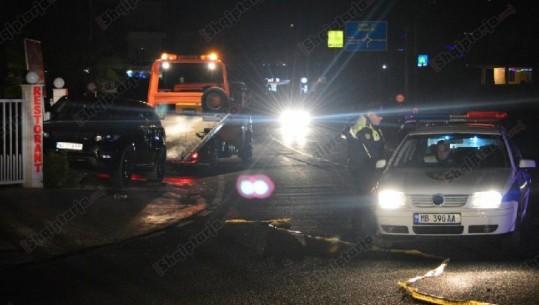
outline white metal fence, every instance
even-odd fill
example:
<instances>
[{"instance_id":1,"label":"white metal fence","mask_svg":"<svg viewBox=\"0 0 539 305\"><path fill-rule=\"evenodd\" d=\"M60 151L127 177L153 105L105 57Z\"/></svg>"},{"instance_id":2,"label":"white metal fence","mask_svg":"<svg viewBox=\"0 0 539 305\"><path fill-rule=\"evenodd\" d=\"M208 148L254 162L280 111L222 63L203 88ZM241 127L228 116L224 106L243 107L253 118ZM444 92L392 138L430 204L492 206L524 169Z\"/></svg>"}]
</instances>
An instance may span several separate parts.
<instances>
[{"instance_id":1,"label":"white metal fence","mask_svg":"<svg viewBox=\"0 0 539 305\"><path fill-rule=\"evenodd\" d=\"M0 142L0 185L11 184L16 184L23 183L24 178L23 163L23 135L22 128L23 110L22 106L23 100L0 100L0 127L1 135Z\"/></svg>"}]
</instances>

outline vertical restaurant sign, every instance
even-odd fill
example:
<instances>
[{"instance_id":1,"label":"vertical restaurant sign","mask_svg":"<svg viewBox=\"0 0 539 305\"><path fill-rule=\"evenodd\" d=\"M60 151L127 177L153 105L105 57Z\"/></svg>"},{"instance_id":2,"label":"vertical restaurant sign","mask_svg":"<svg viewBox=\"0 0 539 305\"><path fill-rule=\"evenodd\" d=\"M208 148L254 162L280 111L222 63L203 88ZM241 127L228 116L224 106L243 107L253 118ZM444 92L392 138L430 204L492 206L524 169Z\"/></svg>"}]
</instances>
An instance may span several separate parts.
<instances>
[{"instance_id":1,"label":"vertical restaurant sign","mask_svg":"<svg viewBox=\"0 0 539 305\"><path fill-rule=\"evenodd\" d=\"M28 39L24 39L25 54L26 60L26 67L28 71L32 71L37 73L39 77L38 84L44 84L45 79L44 70L43 60L41 46L41 42L36 40Z\"/></svg>"},{"instance_id":2,"label":"vertical restaurant sign","mask_svg":"<svg viewBox=\"0 0 539 305\"><path fill-rule=\"evenodd\" d=\"M32 103L33 113L32 112L33 120L33 129L32 127L33 135L33 163L34 171L38 173L42 172L43 159L42 130L43 132L42 104L43 94L41 86L37 85L32 87L33 95Z\"/></svg>"}]
</instances>

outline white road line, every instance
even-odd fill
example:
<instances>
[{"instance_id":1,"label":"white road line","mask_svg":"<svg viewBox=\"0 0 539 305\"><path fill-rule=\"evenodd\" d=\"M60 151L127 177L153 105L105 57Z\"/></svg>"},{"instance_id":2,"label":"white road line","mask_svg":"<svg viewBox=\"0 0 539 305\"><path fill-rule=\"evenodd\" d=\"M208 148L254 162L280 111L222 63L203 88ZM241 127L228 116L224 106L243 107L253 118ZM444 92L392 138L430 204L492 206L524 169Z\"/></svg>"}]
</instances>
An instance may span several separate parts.
<instances>
[{"instance_id":1,"label":"white road line","mask_svg":"<svg viewBox=\"0 0 539 305\"><path fill-rule=\"evenodd\" d=\"M275 137L271 135L271 139L286 148L294 152L312 159L316 161L325 163L329 163L336 166L340 166L341 167L346 165L336 162L332 161L328 159L320 157L317 157L313 155L299 150L279 140ZM314 163L310 161L296 159L289 156L284 156L283 154L284 157L289 158L308 164L314 165Z\"/></svg>"}]
</instances>

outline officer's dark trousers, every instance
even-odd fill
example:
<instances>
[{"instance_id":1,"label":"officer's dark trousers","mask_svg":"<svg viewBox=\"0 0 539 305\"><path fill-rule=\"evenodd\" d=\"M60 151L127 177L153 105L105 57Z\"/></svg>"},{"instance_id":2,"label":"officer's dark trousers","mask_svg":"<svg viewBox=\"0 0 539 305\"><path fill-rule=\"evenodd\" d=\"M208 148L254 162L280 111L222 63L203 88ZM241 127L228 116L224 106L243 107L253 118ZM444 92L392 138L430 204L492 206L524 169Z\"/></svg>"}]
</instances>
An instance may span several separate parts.
<instances>
[{"instance_id":1,"label":"officer's dark trousers","mask_svg":"<svg viewBox=\"0 0 539 305\"><path fill-rule=\"evenodd\" d=\"M370 200L371 192L376 180L376 171L374 167L360 166L356 166L353 164L349 164L349 173L353 182L354 191L358 196L359 201L360 205L368 205Z\"/></svg>"}]
</instances>

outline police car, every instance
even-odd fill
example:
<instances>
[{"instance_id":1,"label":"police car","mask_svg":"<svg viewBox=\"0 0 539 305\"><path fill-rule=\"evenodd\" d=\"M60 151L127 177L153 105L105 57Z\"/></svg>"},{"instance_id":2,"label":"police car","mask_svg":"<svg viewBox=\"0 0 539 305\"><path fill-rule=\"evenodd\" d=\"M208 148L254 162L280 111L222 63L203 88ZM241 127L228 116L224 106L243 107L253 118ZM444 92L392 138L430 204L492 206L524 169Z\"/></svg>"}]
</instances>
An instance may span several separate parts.
<instances>
[{"instance_id":1,"label":"police car","mask_svg":"<svg viewBox=\"0 0 539 305\"><path fill-rule=\"evenodd\" d=\"M519 244L522 238L521 229L525 223L530 191L530 176L526 169L535 168L535 161L523 158L511 139L525 128L522 122L509 130L499 125L499 120L507 118L507 114L503 112L471 112L461 115L434 115L409 117L407 121L418 125L406 135L388 161L380 160L376 166L384 168L381 177L374 190L375 200L374 210L379 235L384 239L391 241L390 237L433 236L484 236L488 235L509 237L501 240L509 240L511 245ZM444 148L448 150L443 155L439 155Z\"/></svg>"}]
</instances>

